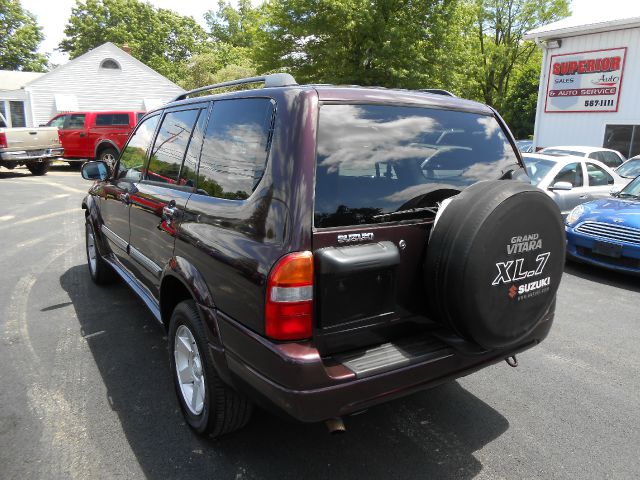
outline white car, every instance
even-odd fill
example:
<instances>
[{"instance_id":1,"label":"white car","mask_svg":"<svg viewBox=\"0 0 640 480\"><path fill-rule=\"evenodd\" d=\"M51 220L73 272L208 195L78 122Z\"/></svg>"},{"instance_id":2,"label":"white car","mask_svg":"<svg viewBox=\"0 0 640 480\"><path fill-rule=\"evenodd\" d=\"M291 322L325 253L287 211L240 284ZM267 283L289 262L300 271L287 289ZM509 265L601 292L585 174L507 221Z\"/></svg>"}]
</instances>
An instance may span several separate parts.
<instances>
[{"instance_id":1,"label":"white car","mask_svg":"<svg viewBox=\"0 0 640 480\"><path fill-rule=\"evenodd\" d=\"M532 184L545 191L557 204L562 212L563 218L576 206L594 199L608 197L611 193L621 190L630 180L621 177L602 162L588 158L572 156L557 156L542 154L523 154L523 159Z\"/></svg>"},{"instance_id":2,"label":"white car","mask_svg":"<svg viewBox=\"0 0 640 480\"><path fill-rule=\"evenodd\" d=\"M615 168L619 166L625 161L625 157L617 151L600 147L578 146L556 146L552 147L547 147L538 152L549 155L559 155L561 156L570 155L597 160L612 168Z\"/></svg>"}]
</instances>

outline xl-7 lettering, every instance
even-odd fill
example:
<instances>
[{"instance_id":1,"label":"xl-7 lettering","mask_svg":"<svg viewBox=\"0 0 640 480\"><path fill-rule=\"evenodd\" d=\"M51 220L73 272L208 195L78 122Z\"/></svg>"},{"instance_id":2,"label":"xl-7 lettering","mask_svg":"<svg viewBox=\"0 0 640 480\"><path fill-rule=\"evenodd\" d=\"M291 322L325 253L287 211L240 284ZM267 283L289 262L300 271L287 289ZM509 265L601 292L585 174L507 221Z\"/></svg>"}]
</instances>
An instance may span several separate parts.
<instances>
[{"instance_id":1,"label":"xl-7 lettering","mask_svg":"<svg viewBox=\"0 0 640 480\"><path fill-rule=\"evenodd\" d=\"M498 274L492 283L492 285L498 285L501 283L505 283L522 280L542 273L549 258L550 254L549 252L540 254L535 258L538 263L536 270L522 271L524 259L522 258L505 262L496 263L496 267L498 268Z\"/></svg>"}]
</instances>

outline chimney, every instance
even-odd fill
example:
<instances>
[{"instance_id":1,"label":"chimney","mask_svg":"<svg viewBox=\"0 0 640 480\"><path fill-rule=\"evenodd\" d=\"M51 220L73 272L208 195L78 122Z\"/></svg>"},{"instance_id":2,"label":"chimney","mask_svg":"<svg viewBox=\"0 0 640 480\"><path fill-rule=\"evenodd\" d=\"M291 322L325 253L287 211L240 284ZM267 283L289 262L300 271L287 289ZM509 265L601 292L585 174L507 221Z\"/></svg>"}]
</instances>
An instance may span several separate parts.
<instances>
[{"instance_id":1,"label":"chimney","mask_svg":"<svg viewBox=\"0 0 640 480\"><path fill-rule=\"evenodd\" d=\"M128 43L126 43L122 45L121 49L127 53L127 54L131 54L131 48Z\"/></svg>"}]
</instances>

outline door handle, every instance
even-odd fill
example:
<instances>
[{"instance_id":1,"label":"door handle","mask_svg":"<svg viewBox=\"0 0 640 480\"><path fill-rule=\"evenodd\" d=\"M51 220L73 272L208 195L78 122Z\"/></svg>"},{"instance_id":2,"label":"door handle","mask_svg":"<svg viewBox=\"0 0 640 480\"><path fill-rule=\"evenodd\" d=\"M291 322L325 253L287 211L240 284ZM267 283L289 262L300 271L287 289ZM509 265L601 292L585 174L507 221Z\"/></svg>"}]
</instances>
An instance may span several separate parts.
<instances>
[{"instance_id":1,"label":"door handle","mask_svg":"<svg viewBox=\"0 0 640 480\"><path fill-rule=\"evenodd\" d=\"M131 202L130 197L128 193L122 193L124 194L120 194L119 198L121 202L125 204L125 205L129 205Z\"/></svg>"},{"instance_id":2,"label":"door handle","mask_svg":"<svg viewBox=\"0 0 640 480\"><path fill-rule=\"evenodd\" d=\"M36 131L30 131L29 134L32 135L37 135L38 132Z\"/></svg>"},{"instance_id":3,"label":"door handle","mask_svg":"<svg viewBox=\"0 0 640 480\"><path fill-rule=\"evenodd\" d=\"M84 138L86 135L85 133L80 133L79 136L80 138Z\"/></svg>"},{"instance_id":4,"label":"door handle","mask_svg":"<svg viewBox=\"0 0 640 480\"><path fill-rule=\"evenodd\" d=\"M579 198L582 199L588 199L589 197L589 195L587 194L582 194L584 195L580 195Z\"/></svg>"}]
</instances>

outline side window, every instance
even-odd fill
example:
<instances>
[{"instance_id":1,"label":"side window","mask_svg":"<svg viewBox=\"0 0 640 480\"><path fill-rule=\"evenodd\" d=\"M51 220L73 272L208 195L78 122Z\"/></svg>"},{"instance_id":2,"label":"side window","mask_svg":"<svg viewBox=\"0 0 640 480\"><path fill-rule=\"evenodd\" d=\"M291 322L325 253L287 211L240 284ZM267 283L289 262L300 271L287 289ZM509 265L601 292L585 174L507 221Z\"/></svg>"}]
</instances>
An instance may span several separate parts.
<instances>
[{"instance_id":1,"label":"side window","mask_svg":"<svg viewBox=\"0 0 640 480\"><path fill-rule=\"evenodd\" d=\"M65 115L61 115L51 120L47 123L47 127L48 126L56 127L60 129L63 128L64 123L67 116Z\"/></svg>"},{"instance_id":2,"label":"side window","mask_svg":"<svg viewBox=\"0 0 640 480\"><path fill-rule=\"evenodd\" d=\"M200 110L183 110L167 113L164 117L152 150L145 176L145 180L174 184L178 184L180 170L194 125Z\"/></svg>"},{"instance_id":3,"label":"side window","mask_svg":"<svg viewBox=\"0 0 640 480\"><path fill-rule=\"evenodd\" d=\"M608 166L612 168L616 168L618 166L622 163L621 159L616 153L608 151L605 151L601 152L603 159L602 161Z\"/></svg>"},{"instance_id":4,"label":"side window","mask_svg":"<svg viewBox=\"0 0 640 480\"><path fill-rule=\"evenodd\" d=\"M137 113L136 114L136 124L140 122L140 120L147 114L143 112L139 112Z\"/></svg>"},{"instance_id":5,"label":"side window","mask_svg":"<svg viewBox=\"0 0 640 480\"><path fill-rule=\"evenodd\" d=\"M154 133L160 117L161 116L157 115L147 119L142 123L138 127L131 137L120 157L118 168L117 178L128 181L135 182L140 181L142 174L142 170L146 160L146 155L153 138Z\"/></svg>"},{"instance_id":6,"label":"side window","mask_svg":"<svg viewBox=\"0 0 640 480\"><path fill-rule=\"evenodd\" d=\"M266 165L273 122L274 104L270 99L249 98L251 99L224 100L215 102L205 135L198 173L198 192L221 198L241 200L249 197L262 177Z\"/></svg>"},{"instance_id":7,"label":"side window","mask_svg":"<svg viewBox=\"0 0 640 480\"><path fill-rule=\"evenodd\" d=\"M560 182L567 182L571 183L573 187L582 187L584 184L583 173L582 168L580 163L572 163L562 168L555 178L553 184Z\"/></svg>"},{"instance_id":8,"label":"side window","mask_svg":"<svg viewBox=\"0 0 640 480\"><path fill-rule=\"evenodd\" d=\"M606 186L614 183L613 177L602 168L594 164L587 162L587 173L589 181L589 186Z\"/></svg>"},{"instance_id":9,"label":"side window","mask_svg":"<svg viewBox=\"0 0 640 480\"><path fill-rule=\"evenodd\" d=\"M85 114L71 114L66 116L66 119L64 124L63 129L80 129L84 128L85 118Z\"/></svg>"},{"instance_id":10,"label":"side window","mask_svg":"<svg viewBox=\"0 0 640 480\"><path fill-rule=\"evenodd\" d=\"M96 126L129 126L129 118L128 114L97 114L96 117Z\"/></svg>"}]
</instances>

